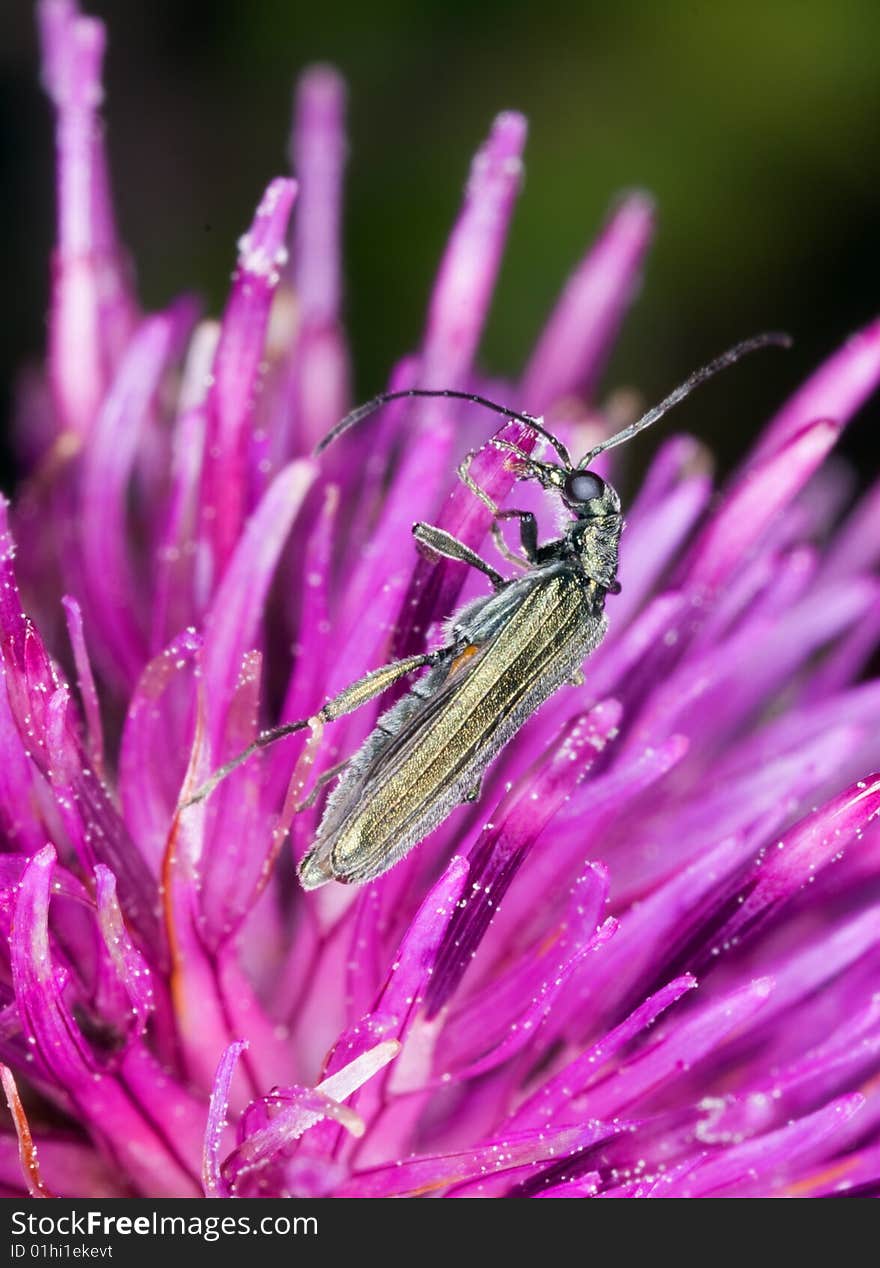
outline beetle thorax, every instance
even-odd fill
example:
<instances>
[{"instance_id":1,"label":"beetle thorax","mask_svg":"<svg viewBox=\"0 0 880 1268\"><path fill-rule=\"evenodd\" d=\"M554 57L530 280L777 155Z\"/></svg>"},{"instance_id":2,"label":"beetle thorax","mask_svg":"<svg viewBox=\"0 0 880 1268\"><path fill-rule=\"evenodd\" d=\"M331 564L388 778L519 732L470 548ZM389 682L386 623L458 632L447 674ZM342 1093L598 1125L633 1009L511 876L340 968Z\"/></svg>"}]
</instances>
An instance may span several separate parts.
<instances>
[{"instance_id":1,"label":"beetle thorax","mask_svg":"<svg viewBox=\"0 0 880 1268\"><path fill-rule=\"evenodd\" d=\"M615 585L618 566L618 550L623 521L621 513L612 513L587 520L578 520L570 528L570 539L586 575L607 590Z\"/></svg>"}]
</instances>

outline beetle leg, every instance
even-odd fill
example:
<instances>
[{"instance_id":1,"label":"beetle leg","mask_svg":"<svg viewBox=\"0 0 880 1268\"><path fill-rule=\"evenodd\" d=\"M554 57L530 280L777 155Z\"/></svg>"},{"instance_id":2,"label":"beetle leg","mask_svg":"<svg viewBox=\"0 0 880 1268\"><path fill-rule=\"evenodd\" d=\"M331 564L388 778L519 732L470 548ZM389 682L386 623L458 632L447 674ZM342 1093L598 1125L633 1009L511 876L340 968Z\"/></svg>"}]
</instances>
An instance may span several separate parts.
<instances>
[{"instance_id":1,"label":"beetle leg","mask_svg":"<svg viewBox=\"0 0 880 1268\"><path fill-rule=\"evenodd\" d=\"M476 484L469 472L470 466L478 451L473 449L467 453L457 469L457 474L459 478L465 485L490 511L494 517L498 515L500 511L499 507L486 491Z\"/></svg>"},{"instance_id":2,"label":"beetle leg","mask_svg":"<svg viewBox=\"0 0 880 1268\"><path fill-rule=\"evenodd\" d=\"M346 758L321 774L316 780L308 796L296 805L295 812L298 814L312 806L316 800L319 793L326 783L337 777L349 764L352 759Z\"/></svg>"},{"instance_id":3,"label":"beetle leg","mask_svg":"<svg viewBox=\"0 0 880 1268\"><path fill-rule=\"evenodd\" d=\"M193 794L182 803L182 808L205 800L225 777L249 759L257 751L305 728L315 721L329 722L353 711L383 693L400 679L420 668L432 665L449 653L449 648L439 648L426 653L414 655L391 663L367 674L329 700L313 717L283 724L260 733L254 742L235 757L216 770Z\"/></svg>"},{"instance_id":4,"label":"beetle leg","mask_svg":"<svg viewBox=\"0 0 880 1268\"><path fill-rule=\"evenodd\" d=\"M479 486L475 482L469 473L470 464L478 451L469 451L458 468L458 476L469 490L488 508L492 515L493 519L491 530L497 550L507 561L518 567L524 566L521 558L508 549L496 522L502 514L501 509L487 493Z\"/></svg>"},{"instance_id":5,"label":"beetle leg","mask_svg":"<svg viewBox=\"0 0 880 1268\"><path fill-rule=\"evenodd\" d=\"M440 528L422 523L416 523L413 527L413 534L427 557L444 557L462 562L486 575L496 589L505 584L504 578L492 567L465 544Z\"/></svg>"},{"instance_id":6,"label":"beetle leg","mask_svg":"<svg viewBox=\"0 0 880 1268\"><path fill-rule=\"evenodd\" d=\"M485 491L477 485L468 472L476 451L470 451L465 457L458 469L458 476L469 490L491 511L493 518L491 529L496 548L504 559L522 569L535 562L538 549L537 532L537 523L532 512L513 510L502 510ZM535 460L511 442L494 439L493 444L498 448L507 450L513 453L529 475L538 480L544 488L558 488L564 473L561 469ZM517 517L520 521L520 536L523 553L528 562L524 563L523 558L510 550L503 538L498 520Z\"/></svg>"},{"instance_id":7,"label":"beetle leg","mask_svg":"<svg viewBox=\"0 0 880 1268\"><path fill-rule=\"evenodd\" d=\"M522 569L536 562L538 549L537 522L533 512L513 509L499 511L496 515L492 527L493 536L497 548L502 555ZM500 521L507 519L518 519L520 524L520 537L524 559L510 550L501 533Z\"/></svg>"},{"instance_id":8,"label":"beetle leg","mask_svg":"<svg viewBox=\"0 0 880 1268\"><path fill-rule=\"evenodd\" d=\"M528 569L529 565L523 558L509 547L503 536L498 517L492 521L491 532L496 549L503 558L518 568L524 570Z\"/></svg>"}]
</instances>

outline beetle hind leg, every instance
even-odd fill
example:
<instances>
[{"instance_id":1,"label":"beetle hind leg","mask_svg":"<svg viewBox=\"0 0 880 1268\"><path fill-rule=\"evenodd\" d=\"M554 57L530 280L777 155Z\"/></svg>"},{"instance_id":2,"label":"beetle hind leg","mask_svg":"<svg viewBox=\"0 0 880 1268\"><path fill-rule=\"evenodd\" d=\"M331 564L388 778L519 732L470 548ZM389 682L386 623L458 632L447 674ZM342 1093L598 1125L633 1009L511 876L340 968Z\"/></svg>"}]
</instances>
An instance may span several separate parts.
<instances>
[{"instance_id":1,"label":"beetle hind leg","mask_svg":"<svg viewBox=\"0 0 880 1268\"><path fill-rule=\"evenodd\" d=\"M436 664L439 659L448 654L448 649L441 648L407 657L371 671L345 688L323 706L313 717L283 724L260 733L254 742L218 769L193 793L182 801L180 808L184 809L205 800L223 780L258 751L308 727L314 722L329 722L354 711L386 691L402 678L419 669Z\"/></svg>"},{"instance_id":2,"label":"beetle hind leg","mask_svg":"<svg viewBox=\"0 0 880 1268\"><path fill-rule=\"evenodd\" d=\"M351 762L352 758L347 758L320 774L316 780L308 796L296 805L295 812L298 814L312 807L324 786L340 775Z\"/></svg>"}]
</instances>

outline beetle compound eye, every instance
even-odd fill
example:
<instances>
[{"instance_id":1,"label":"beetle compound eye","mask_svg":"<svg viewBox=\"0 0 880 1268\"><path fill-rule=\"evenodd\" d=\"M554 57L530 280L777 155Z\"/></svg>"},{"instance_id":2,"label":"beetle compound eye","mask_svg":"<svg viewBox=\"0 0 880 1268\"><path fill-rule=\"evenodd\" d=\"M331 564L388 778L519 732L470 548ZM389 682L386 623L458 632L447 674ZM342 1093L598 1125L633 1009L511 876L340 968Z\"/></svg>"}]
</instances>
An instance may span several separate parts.
<instances>
[{"instance_id":1,"label":"beetle compound eye","mask_svg":"<svg viewBox=\"0 0 880 1268\"><path fill-rule=\"evenodd\" d=\"M563 493L566 500L570 503L582 504L602 496L605 490L605 484L601 478L589 470L575 470L566 475L563 487Z\"/></svg>"}]
</instances>

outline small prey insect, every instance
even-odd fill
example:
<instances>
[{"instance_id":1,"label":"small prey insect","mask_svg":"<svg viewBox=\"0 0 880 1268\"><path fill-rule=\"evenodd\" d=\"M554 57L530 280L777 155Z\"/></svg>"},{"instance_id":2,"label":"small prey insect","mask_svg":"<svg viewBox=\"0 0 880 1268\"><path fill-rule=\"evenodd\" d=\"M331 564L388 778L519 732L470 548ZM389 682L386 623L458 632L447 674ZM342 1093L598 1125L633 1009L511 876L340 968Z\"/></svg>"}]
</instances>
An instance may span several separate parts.
<instances>
[{"instance_id":1,"label":"small prey insect","mask_svg":"<svg viewBox=\"0 0 880 1268\"><path fill-rule=\"evenodd\" d=\"M518 479L534 480L559 498L572 517L561 537L541 545L532 512L498 507L469 477L470 453L459 468L460 479L492 511L492 532L500 552L525 570L508 580L469 547L439 528L417 522L412 533L428 558L452 558L479 570L491 583L492 593L467 604L449 619L445 645L386 665L368 674L327 702L314 718L288 723L262 733L250 747L213 774L186 804L205 799L220 780L257 750L309 725L333 721L379 696L395 683L419 671L427 672L385 713L358 752L321 779L341 778L329 797L312 846L299 865L302 887L312 890L332 880L357 884L379 877L448 816L459 803L477 799L486 767L537 708L564 684L582 682L581 665L606 635L605 596L617 592L618 547L623 524L620 499L613 487L588 468L599 453L623 443L652 424L709 377L757 348L790 343L786 336L767 333L739 344L694 374L639 420L599 444L575 464L564 444L537 419L466 392L416 389L380 395L346 416L320 444L318 452L388 402L406 396L438 396L466 400L527 425L551 444L559 462L540 461L508 442L494 441L510 453ZM501 535L502 521L518 520L522 557L509 551Z\"/></svg>"}]
</instances>

